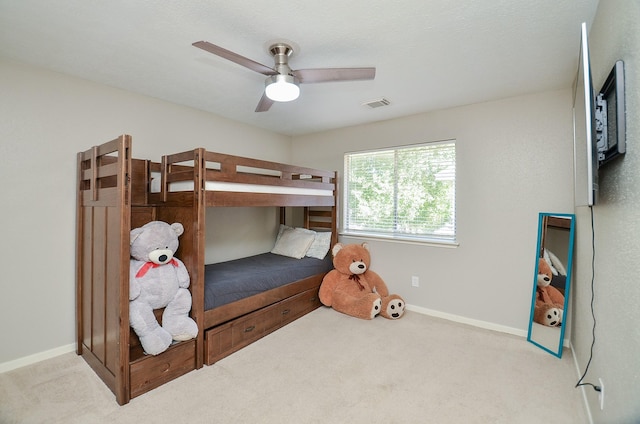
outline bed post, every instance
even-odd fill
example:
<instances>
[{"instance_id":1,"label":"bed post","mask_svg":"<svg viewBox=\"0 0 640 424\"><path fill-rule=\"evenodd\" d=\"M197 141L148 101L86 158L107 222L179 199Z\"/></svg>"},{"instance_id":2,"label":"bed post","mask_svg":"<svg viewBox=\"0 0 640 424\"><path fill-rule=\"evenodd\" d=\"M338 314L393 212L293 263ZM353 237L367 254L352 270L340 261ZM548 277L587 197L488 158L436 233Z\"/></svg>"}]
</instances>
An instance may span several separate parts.
<instances>
[{"instance_id":1,"label":"bed post","mask_svg":"<svg viewBox=\"0 0 640 424\"><path fill-rule=\"evenodd\" d=\"M192 316L198 326L198 333L195 352L196 362L195 366L197 370L202 367L204 362L204 275L205 252L206 240L205 236L206 228L205 224L206 216L206 200L205 183L207 178L206 157L204 148L199 148L195 150L194 167L194 190L193 219L195 223L193 245L194 252L191 268L193 274L192 289L192 293L194 293L192 307Z\"/></svg>"},{"instance_id":2,"label":"bed post","mask_svg":"<svg viewBox=\"0 0 640 424\"><path fill-rule=\"evenodd\" d=\"M332 234L331 241L332 248L338 241L338 228L339 226L337 221L338 219L337 208L338 210L338 187L339 183L338 178L338 172L334 171L335 175L333 183L334 183L334 195L333 193L334 203L331 209Z\"/></svg>"},{"instance_id":3,"label":"bed post","mask_svg":"<svg viewBox=\"0 0 640 424\"><path fill-rule=\"evenodd\" d=\"M125 404L130 400L129 367L129 310L128 306L129 288L129 239L131 212L131 195L129 179L131 174L130 136L122 134L119 138L77 154L77 191L76 252L77 353L83 357L96 373L114 393L119 404Z\"/></svg>"},{"instance_id":4,"label":"bed post","mask_svg":"<svg viewBox=\"0 0 640 424\"><path fill-rule=\"evenodd\" d=\"M82 189L83 155L80 151L77 155L77 170L76 193L76 264L75 268L76 288L76 351L77 355L83 355L83 346L82 342L83 334L83 317L82 310L83 288L81 282L82 274L83 270L81 253L83 249L82 237L83 231L82 206L81 208L82 196Z\"/></svg>"}]
</instances>

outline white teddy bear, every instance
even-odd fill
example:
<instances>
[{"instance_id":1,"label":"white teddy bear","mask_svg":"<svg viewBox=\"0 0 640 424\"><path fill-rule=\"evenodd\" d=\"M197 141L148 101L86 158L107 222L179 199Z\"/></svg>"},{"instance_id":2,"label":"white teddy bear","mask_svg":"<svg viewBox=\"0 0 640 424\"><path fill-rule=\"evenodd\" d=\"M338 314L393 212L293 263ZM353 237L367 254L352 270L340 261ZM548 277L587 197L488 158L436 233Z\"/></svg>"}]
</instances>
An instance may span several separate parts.
<instances>
[{"instance_id":1,"label":"white teddy bear","mask_svg":"<svg viewBox=\"0 0 640 424\"><path fill-rule=\"evenodd\" d=\"M190 282L189 274L183 262L173 256L179 245L178 237L184 233L184 226L179 223L170 224L160 221L152 221L139 228L133 229L130 233L130 325L138 336L146 354L156 355L166 350L174 340L183 341L195 338L198 333L197 324L188 315L192 305L191 293L188 289ZM161 327L156 319L153 310L165 307Z\"/></svg>"}]
</instances>

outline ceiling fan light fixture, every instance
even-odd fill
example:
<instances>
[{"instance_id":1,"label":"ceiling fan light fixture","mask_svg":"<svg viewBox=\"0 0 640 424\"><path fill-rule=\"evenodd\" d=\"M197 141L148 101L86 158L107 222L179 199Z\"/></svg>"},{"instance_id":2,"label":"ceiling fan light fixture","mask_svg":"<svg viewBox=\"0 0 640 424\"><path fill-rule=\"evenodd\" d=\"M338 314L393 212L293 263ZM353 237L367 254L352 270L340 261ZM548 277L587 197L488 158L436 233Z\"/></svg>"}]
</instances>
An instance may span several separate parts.
<instances>
[{"instance_id":1,"label":"ceiling fan light fixture","mask_svg":"<svg viewBox=\"0 0 640 424\"><path fill-rule=\"evenodd\" d=\"M279 74L268 77L265 82L265 93L268 98L274 101L281 102L286 102L294 100L298 98L300 93L299 84L298 80L294 77L290 75L285 75Z\"/></svg>"}]
</instances>

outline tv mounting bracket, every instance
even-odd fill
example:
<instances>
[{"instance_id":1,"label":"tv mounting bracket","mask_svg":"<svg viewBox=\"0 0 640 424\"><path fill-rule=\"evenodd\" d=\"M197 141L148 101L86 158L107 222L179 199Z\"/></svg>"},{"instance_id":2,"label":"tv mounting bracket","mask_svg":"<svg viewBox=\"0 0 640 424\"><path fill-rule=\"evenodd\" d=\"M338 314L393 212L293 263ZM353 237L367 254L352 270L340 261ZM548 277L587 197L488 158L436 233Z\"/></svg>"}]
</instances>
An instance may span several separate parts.
<instances>
[{"instance_id":1,"label":"tv mounting bracket","mask_svg":"<svg viewBox=\"0 0 640 424\"><path fill-rule=\"evenodd\" d=\"M598 154L598 162L600 166L621 155L626 152L626 118L624 84L624 61L618 60L611 71L600 92L596 97L594 112L595 118L595 135Z\"/></svg>"}]
</instances>

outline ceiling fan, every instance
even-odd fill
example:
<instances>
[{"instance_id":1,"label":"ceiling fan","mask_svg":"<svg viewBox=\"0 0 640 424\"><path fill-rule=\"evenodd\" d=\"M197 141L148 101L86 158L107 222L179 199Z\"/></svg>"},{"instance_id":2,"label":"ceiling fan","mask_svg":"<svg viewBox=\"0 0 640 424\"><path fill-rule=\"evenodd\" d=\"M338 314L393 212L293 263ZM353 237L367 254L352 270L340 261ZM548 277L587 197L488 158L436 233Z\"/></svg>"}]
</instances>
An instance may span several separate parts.
<instances>
[{"instance_id":1,"label":"ceiling fan","mask_svg":"<svg viewBox=\"0 0 640 424\"><path fill-rule=\"evenodd\" d=\"M299 84L308 83L360 80L369 80L374 78L376 70L374 67L348 68L325 68L292 70L288 64L288 58L293 54L293 48L285 43L277 43L270 46L269 51L273 55L275 63L274 67L269 67L221 47L205 41L199 41L192 44L194 46L229 60L257 72L267 76L265 83L265 91L256 108L255 112L263 112L268 110L275 101L282 102L294 100L299 96Z\"/></svg>"}]
</instances>

